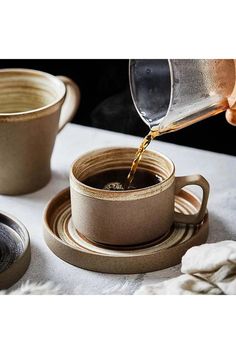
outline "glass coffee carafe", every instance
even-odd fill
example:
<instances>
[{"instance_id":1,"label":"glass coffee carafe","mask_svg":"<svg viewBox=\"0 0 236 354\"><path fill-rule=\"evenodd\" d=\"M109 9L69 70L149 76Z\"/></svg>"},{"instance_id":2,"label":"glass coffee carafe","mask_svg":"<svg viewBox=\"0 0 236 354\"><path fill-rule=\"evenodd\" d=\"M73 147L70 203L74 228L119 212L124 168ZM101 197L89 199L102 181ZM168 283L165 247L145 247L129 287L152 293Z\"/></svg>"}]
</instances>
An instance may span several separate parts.
<instances>
[{"instance_id":1,"label":"glass coffee carafe","mask_svg":"<svg viewBox=\"0 0 236 354\"><path fill-rule=\"evenodd\" d=\"M229 107L228 99L232 94L235 84L236 77L235 60L229 60L214 59L205 60L190 59L154 60L138 59L129 61L129 73L131 94L136 108L143 121L148 125L150 129L159 131L159 135L180 129L203 119L217 114L225 110Z\"/></svg>"}]
</instances>

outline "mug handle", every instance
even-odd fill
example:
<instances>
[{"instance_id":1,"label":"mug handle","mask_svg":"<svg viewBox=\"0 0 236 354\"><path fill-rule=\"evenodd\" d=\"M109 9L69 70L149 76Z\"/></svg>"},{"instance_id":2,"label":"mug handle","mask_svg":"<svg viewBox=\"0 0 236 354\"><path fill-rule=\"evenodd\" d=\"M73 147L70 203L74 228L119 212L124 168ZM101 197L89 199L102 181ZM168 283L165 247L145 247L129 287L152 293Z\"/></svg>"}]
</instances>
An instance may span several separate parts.
<instances>
[{"instance_id":1,"label":"mug handle","mask_svg":"<svg viewBox=\"0 0 236 354\"><path fill-rule=\"evenodd\" d=\"M65 76L58 76L56 77L60 80L65 84L66 88L66 96L63 104L61 110L59 125L58 132L60 132L68 122L70 122L74 116L79 106L80 100L80 90L78 86L74 81L69 78Z\"/></svg>"},{"instance_id":2,"label":"mug handle","mask_svg":"<svg viewBox=\"0 0 236 354\"><path fill-rule=\"evenodd\" d=\"M203 192L203 195L200 208L198 213L192 215L188 215L176 212L174 212L174 221L179 223L192 224L196 224L200 223L203 219L205 215L207 203L209 195L209 191L210 189L209 184L205 178L203 176L199 175L192 175L190 176L186 176L176 177L175 194L176 196L184 186L191 185L197 185L201 187Z\"/></svg>"}]
</instances>

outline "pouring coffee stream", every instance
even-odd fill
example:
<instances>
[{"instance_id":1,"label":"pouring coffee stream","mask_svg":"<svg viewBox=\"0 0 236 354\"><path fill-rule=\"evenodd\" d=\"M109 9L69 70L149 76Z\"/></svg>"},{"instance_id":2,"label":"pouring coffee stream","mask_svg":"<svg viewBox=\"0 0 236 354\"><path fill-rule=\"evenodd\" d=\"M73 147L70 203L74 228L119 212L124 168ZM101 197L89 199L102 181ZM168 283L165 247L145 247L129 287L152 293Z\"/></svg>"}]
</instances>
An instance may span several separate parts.
<instances>
[{"instance_id":1,"label":"pouring coffee stream","mask_svg":"<svg viewBox=\"0 0 236 354\"><path fill-rule=\"evenodd\" d=\"M155 138L159 135L160 135L158 130L150 130L148 134L144 137L135 155L128 173L127 176L123 182L122 179L121 179L107 183L103 188L104 189L119 191L138 188L137 185L133 186L132 183L136 174L138 166L143 154L150 144L154 138ZM158 183L160 182L159 176L155 176Z\"/></svg>"},{"instance_id":2,"label":"pouring coffee stream","mask_svg":"<svg viewBox=\"0 0 236 354\"><path fill-rule=\"evenodd\" d=\"M143 121L148 125L150 131L144 138L136 153L129 172L121 188L115 184L107 185L107 189L116 190L126 190L132 188L132 183L140 161L144 152L154 138L160 135L176 131L183 128L224 111L228 109L230 105L230 99L232 96L234 103L236 100L236 91L235 87L236 75L236 65L234 60L205 59L201 60L190 59L186 60L173 59L171 60L154 60L139 59L137 60L130 60L129 67L129 77L131 94L135 108Z\"/></svg>"},{"instance_id":3,"label":"pouring coffee stream","mask_svg":"<svg viewBox=\"0 0 236 354\"><path fill-rule=\"evenodd\" d=\"M125 182L124 187L125 190L129 189L130 186L133 180L140 161L144 152L148 147L152 140L159 135L159 131L157 130L150 130L150 132L145 136L136 153L133 161L128 175Z\"/></svg>"},{"instance_id":4,"label":"pouring coffee stream","mask_svg":"<svg viewBox=\"0 0 236 354\"><path fill-rule=\"evenodd\" d=\"M138 60L130 60L129 69L130 90L135 107L141 118L149 127L150 131L144 138L133 160L130 171L125 182L124 189L128 189L133 180L140 161L144 152L155 137L181 129L204 119L215 115L228 109L229 105L229 98L235 96L236 91L235 87L236 69L236 65L234 60L191 60L180 60L176 59L168 60L153 60L140 59Z\"/></svg>"}]
</instances>

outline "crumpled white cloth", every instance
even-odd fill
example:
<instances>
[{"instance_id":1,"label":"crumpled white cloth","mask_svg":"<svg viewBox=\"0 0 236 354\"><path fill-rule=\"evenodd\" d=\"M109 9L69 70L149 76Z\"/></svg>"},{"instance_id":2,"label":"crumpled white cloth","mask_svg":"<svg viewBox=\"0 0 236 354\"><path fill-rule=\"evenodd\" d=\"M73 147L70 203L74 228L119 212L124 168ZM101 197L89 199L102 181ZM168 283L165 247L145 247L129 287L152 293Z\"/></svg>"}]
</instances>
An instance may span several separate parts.
<instances>
[{"instance_id":1,"label":"crumpled white cloth","mask_svg":"<svg viewBox=\"0 0 236 354\"><path fill-rule=\"evenodd\" d=\"M181 272L185 274L178 277L152 285L143 285L135 294L179 294L214 294L218 295L223 294L231 295L236 294L236 241L227 240L225 241L197 246L190 248L182 258Z\"/></svg>"},{"instance_id":2,"label":"crumpled white cloth","mask_svg":"<svg viewBox=\"0 0 236 354\"><path fill-rule=\"evenodd\" d=\"M31 283L27 281L24 283L18 288L14 290L6 290L0 291L0 295L62 295L63 293L60 286L59 285L55 285L54 283L49 281L45 283Z\"/></svg>"}]
</instances>

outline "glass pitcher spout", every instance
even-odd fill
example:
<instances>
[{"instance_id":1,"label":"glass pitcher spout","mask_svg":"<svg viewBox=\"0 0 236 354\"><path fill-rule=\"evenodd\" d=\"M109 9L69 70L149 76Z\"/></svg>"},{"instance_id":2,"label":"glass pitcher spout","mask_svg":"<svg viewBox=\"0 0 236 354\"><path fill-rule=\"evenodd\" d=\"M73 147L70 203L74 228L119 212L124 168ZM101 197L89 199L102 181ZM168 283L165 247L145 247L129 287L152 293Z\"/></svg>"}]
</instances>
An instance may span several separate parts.
<instances>
[{"instance_id":1,"label":"glass pitcher spout","mask_svg":"<svg viewBox=\"0 0 236 354\"><path fill-rule=\"evenodd\" d=\"M233 59L198 59L152 59L150 60L142 59L130 60L129 65L129 76L131 93L134 104L140 116L147 125L153 130L159 130L160 134L171 132L185 127L206 118L220 113L228 108L228 99L232 93L235 85L235 63Z\"/></svg>"}]
</instances>

